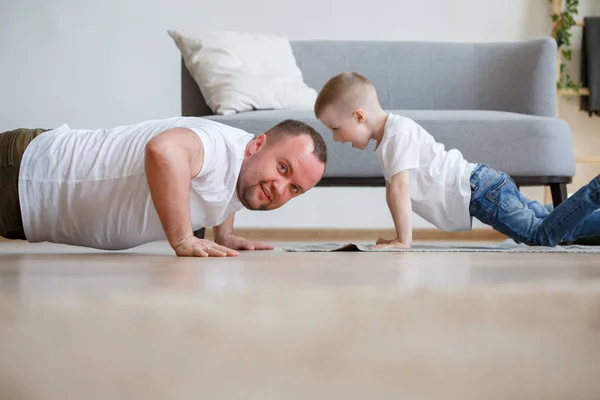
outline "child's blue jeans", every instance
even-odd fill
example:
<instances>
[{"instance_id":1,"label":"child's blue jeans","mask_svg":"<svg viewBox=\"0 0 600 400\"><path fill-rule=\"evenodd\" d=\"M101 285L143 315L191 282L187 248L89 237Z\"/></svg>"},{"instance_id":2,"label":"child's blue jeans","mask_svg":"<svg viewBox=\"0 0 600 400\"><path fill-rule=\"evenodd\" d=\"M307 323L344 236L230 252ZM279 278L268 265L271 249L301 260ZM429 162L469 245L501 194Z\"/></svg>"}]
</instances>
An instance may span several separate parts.
<instances>
[{"instance_id":1,"label":"child's blue jeans","mask_svg":"<svg viewBox=\"0 0 600 400\"><path fill-rule=\"evenodd\" d=\"M518 242L529 245L548 246L553 247L564 241L574 241L581 238L600 236L600 177L596 177L550 212L539 202L529 200L519 191L514 182L506 173L496 171L485 164L477 164L470 178L472 194L470 205L470 214L477 219Z\"/></svg>"}]
</instances>

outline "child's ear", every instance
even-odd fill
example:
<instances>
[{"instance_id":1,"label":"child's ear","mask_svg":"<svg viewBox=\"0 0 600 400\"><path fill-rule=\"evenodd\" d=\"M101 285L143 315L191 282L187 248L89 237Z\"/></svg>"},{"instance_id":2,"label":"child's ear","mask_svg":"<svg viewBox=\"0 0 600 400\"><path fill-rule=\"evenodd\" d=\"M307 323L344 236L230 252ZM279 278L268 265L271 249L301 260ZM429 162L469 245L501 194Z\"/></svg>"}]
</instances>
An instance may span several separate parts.
<instances>
[{"instance_id":1,"label":"child's ear","mask_svg":"<svg viewBox=\"0 0 600 400\"><path fill-rule=\"evenodd\" d=\"M361 109L356 109L353 113L354 119L355 117L356 122L360 123L364 123L366 121L367 117L365 111Z\"/></svg>"}]
</instances>

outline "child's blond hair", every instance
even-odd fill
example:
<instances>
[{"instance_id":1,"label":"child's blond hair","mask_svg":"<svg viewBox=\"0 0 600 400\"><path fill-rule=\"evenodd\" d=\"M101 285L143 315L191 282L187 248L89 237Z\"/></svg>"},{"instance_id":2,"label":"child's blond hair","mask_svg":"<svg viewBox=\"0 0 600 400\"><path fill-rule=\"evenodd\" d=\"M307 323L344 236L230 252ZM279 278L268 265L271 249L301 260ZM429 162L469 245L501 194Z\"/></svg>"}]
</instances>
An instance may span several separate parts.
<instances>
[{"instance_id":1,"label":"child's blond hair","mask_svg":"<svg viewBox=\"0 0 600 400\"><path fill-rule=\"evenodd\" d=\"M376 100L375 88L367 78L355 72L343 72L329 79L320 90L314 105L314 114L318 119L328 106L333 106L337 107L342 106L345 108L356 107L362 104L370 102L373 94Z\"/></svg>"}]
</instances>

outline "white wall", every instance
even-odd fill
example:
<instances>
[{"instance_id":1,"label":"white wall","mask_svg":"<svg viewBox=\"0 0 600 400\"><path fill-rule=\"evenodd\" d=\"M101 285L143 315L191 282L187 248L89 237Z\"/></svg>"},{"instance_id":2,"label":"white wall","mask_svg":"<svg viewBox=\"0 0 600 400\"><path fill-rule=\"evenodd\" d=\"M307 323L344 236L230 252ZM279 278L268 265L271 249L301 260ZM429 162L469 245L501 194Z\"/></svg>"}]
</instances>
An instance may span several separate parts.
<instances>
[{"instance_id":1,"label":"white wall","mask_svg":"<svg viewBox=\"0 0 600 400\"><path fill-rule=\"evenodd\" d=\"M81 0L5 0L0 3L0 111L0 130L22 127L54 127L67 121L71 127L105 127L180 114L180 56L166 30L173 28L189 31L218 28L284 34L293 39L372 39L395 40L492 41L518 40L548 34L550 29L548 0L419 0L372 0L368 2L353 0L307 0L300 2L273 0L225 0L206 2L187 0L162 1L158 0L99 1ZM318 188L273 213L241 212L237 219L237 226L392 227L381 189ZM598 121L578 112L572 101L561 107L561 116L565 115L575 131L577 149L582 155L599 154ZM600 13L594 0L582 1L582 10ZM534 197L542 197L542 190L527 190ZM416 227L430 226L417 218Z\"/></svg>"}]
</instances>

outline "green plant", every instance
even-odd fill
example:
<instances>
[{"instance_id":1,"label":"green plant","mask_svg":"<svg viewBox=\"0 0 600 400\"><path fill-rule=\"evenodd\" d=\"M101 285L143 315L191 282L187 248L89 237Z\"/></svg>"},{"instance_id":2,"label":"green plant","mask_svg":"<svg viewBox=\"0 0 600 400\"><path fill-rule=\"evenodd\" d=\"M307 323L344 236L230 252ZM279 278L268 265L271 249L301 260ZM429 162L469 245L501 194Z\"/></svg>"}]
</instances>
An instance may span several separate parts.
<instances>
[{"instance_id":1,"label":"green plant","mask_svg":"<svg viewBox=\"0 0 600 400\"><path fill-rule=\"evenodd\" d=\"M572 53L570 48L572 33L571 28L576 25L575 17L578 12L579 0L565 0L562 11L558 14L553 12L551 16L553 23L553 35L556 40L558 48L562 56L557 84L557 89L570 89L578 92L581 87L581 84L574 82L569 73L567 65L562 60L572 61ZM554 0L548 0L552 4Z\"/></svg>"}]
</instances>

